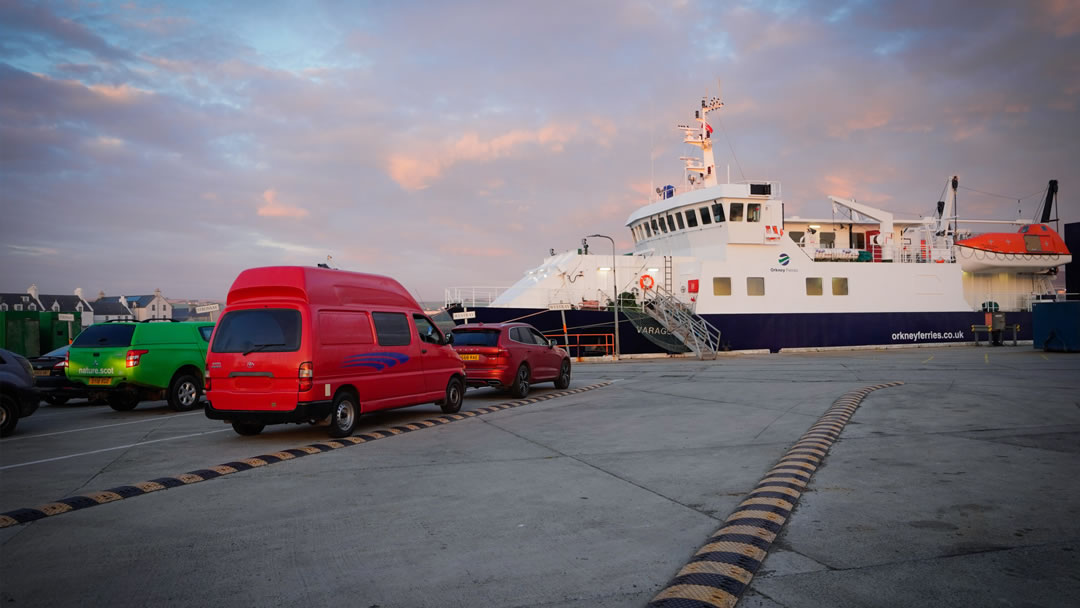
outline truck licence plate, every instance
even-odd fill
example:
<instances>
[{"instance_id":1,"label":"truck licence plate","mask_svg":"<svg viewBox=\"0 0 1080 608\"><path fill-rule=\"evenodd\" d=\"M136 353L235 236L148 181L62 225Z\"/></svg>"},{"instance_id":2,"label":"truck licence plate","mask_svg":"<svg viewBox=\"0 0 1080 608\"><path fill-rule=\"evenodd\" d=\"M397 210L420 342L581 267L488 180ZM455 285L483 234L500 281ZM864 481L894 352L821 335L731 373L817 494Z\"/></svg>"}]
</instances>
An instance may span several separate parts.
<instances>
[{"instance_id":1,"label":"truck licence plate","mask_svg":"<svg viewBox=\"0 0 1080 608\"><path fill-rule=\"evenodd\" d=\"M110 385L112 379L107 377L99 377L95 378L89 378L89 385Z\"/></svg>"}]
</instances>

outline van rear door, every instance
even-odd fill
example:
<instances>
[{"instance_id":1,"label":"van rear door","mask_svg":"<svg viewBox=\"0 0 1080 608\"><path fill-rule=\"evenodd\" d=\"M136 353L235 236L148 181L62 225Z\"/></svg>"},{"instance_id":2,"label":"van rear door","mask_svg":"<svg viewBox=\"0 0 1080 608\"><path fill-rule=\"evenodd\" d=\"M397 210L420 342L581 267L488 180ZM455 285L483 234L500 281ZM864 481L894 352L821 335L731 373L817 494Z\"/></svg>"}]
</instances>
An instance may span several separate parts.
<instances>
[{"instance_id":1,"label":"van rear door","mask_svg":"<svg viewBox=\"0 0 1080 608\"><path fill-rule=\"evenodd\" d=\"M310 360L302 349L304 317L300 309L293 308L249 308L227 311L218 323L207 358L207 371L211 379L214 408L224 410L263 411L286 411L295 409L298 399L298 375L300 363Z\"/></svg>"}]
</instances>

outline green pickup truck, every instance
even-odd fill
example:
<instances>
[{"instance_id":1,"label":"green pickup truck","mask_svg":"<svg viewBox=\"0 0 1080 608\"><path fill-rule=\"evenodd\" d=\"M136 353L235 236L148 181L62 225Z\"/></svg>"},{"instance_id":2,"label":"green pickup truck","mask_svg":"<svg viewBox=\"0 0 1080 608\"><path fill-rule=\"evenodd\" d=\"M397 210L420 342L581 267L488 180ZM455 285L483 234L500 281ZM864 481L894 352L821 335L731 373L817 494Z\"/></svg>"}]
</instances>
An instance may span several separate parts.
<instances>
[{"instance_id":1,"label":"green pickup truck","mask_svg":"<svg viewBox=\"0 0 1080 608\"><path fill-rule=\"evenodd\" d=\"M198 405L201 395L207 350L214 323L150 321L144 322L109 322L92 325L82 332L71 345L66 373L70 381L86 385L91 391L102 393L112 408L118 411L132 410L141 400L167 399L170 407L179 411L192 409Z\"/></svg>"}]
</instances>

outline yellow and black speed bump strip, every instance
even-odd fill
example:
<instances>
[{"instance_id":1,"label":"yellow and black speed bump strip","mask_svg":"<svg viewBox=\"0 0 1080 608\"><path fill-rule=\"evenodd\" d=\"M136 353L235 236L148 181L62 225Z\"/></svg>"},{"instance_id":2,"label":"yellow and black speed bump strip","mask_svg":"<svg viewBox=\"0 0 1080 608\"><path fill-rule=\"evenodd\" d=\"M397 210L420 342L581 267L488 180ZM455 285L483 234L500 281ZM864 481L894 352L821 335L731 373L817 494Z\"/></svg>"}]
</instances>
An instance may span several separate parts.
<instances>
[{"instance_id":1,"label":"yellow and black speed bump strip","mask_svg":"<svg viewBox=\"0 0 1080 608\"><path fill-rule=\"evenodd\" d=\"M790 516L812 475L864 397L874 390L901 385L901 381L867 387L847 393L835 401L828 411L801 437L763 478L725 521L723 526L712 535L668 585L647 604L652 608L731 608L749 586L752 578L764 560L773 542Z\"/></svg>"},{"instance_id":2,"label":"yellow and black speed bump strip","mask_svg":"<svg viewBox=\"0 0 1080 608\"><path fill-rule=\"evenodd\" d=\"M27 523L44 518L168 489L192 484L255 468L347 447L480 416L596 389L611 385L610 380L579 388L556 392L453 414L446 414L433 418L384 429L375 430L344 438L316 443L197 470L172 477L163 477L143 482L61 499L36 508L23 508L0 514L0 528Z\"/></svg>"}]
</instances>

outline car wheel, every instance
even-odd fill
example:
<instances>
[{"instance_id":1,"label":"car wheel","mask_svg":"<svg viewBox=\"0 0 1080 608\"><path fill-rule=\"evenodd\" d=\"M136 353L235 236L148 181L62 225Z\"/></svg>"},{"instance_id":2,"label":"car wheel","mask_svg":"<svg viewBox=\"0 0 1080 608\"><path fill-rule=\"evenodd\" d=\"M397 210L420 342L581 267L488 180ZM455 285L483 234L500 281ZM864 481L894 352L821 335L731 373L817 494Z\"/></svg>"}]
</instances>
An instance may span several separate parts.
<instances>
[{"instance_id":1,"label":"car wheel","mask_svg":"<svg viewBox=\"0 0 1080 608\"><path fill-rule=\"evenodd\" d=\"M510 391L512 395L518 398L523 398L528 395L530 388L530 372L527 364L522 364L518 369L516 373L515 378Z\"/></svg>"},{"instance_id":2,"label":"car wheel","mask_svg":"<svg viewBox=\"0 0 1080 608\"><path fill-rule=\"evenodd\" d=\"M0 395L0 437L5 437L13 433L17 424L19 416L18 404L15 399L8 395Z\"/></svg>"},{"instance_id":3,"label":"car wheel","mask_svg":"<svg viewBox=\"0 0 1080 608\"><path fill-rule=\"evenodd\" d=\"M570 384L571 374L570 364L569 360L563 360L559 374L554 383L555 388L562 390L568 388Z\"/></svg>"},{"instance_id":4,"label":"car wheel","mask_svg":"<svg viewBox=\"0 0 1080 608\"><path fill-rule=\"evenodd\" d=\"M265 424L250 422L239 422L232 422L232 426L235 432L243 436L254 436L260 434L265 427Z\"/></svg>"},{"instance_id":5,"label":"car wheel","mask_svg":"<svg viewBox=\"0 0 1080 608\"><path fill-rule=\"evenodd\" d=\"M168 392L168 403L171 408L176 411L185 411L190 410L196 407L201 396L201 385L198 378L190 374L184 373L175 377L170 385Z\"/></svg>"},{"instance_id":6,"label":"car wheel","mask_svg":"<svg viewBox=\"0 0 1080 608\"><path fill-rule=\"evenodd\" d=\"M63 405L68 402L70 398L65 396L45 396L45 401L51 405L55 406L59 406Z\"/></svg>"},{"instance_id":7,"label":"car wheel","mask_svg":"<svg viewBox=\"0 0 1080 608\"><path fill-rule=\"evenodd\" d=\"M354 431L357 425L359 414L359 409L355 397L347 393L341 393L335 398L331 414L329 430L329 436L337 438L350 436Z\"/></svg>"},{"instance_id":8,"label":"car wheel","mask_svg":"<svg viewBox=\"0 0 1080 608\"><path fill-rule=\"evenodd\" d=\"M116 411L129 411L135 408L138 404L139 400L136 394L124 391L109 394L107 400L110 407Z\"/></svg>"},{"instance_id":9,"label":"car wheel","mask_svg":"<svg viewBox=\"0 0 1080 608\"><path fill-rule=\"evenodd\" d=\"M452 377L447 384L445 398L440 404L442 412L449 414L456 413L460 411L462 405L464 393L464 388L461 379L457 377Z\"/></svg>"}]
</instances>

